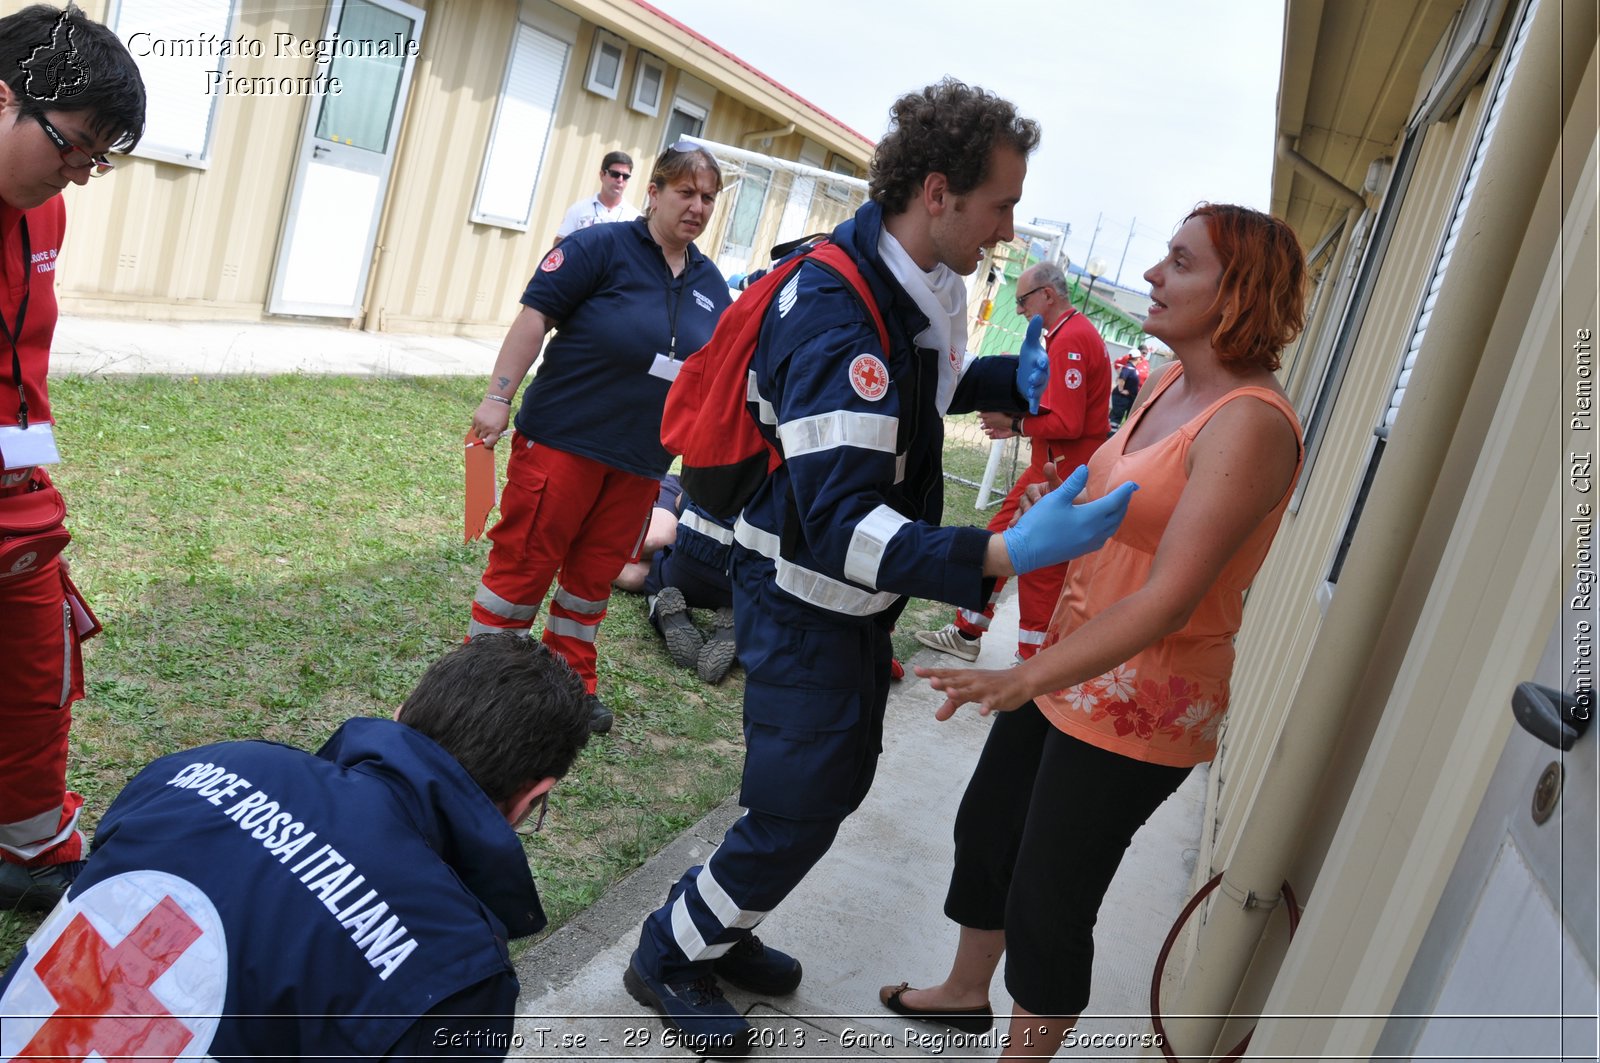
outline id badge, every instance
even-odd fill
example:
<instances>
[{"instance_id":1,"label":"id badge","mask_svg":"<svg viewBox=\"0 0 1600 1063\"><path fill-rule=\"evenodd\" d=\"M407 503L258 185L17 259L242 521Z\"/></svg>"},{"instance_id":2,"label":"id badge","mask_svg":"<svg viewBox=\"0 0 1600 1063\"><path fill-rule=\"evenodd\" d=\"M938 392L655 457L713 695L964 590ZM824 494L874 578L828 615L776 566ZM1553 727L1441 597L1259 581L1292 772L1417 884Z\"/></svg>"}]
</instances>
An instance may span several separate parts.
<instances>
[{"instance_id":1,"label":"id badge","mask_svg":"<svg viewBox=\"0 0 1600 1063\"><path fill-rule=\"evenodd\" d=\"M0 426L0 468L11 470L34 466L56 464L61 460L54 437L52 422L33 422L25 428L18 425Z\"/></svg>"},{"instance_id":2,"label":"id badge","mask_svg":"<svg viewBox=\"0 0 1600 1063\"><path fill-rule=\"evenodd\" d=\"M674 381L678 376L683 363L670 357L665 354L657 353L649 370L650 375L669 381Z\"/></svg>"}]
</instances>

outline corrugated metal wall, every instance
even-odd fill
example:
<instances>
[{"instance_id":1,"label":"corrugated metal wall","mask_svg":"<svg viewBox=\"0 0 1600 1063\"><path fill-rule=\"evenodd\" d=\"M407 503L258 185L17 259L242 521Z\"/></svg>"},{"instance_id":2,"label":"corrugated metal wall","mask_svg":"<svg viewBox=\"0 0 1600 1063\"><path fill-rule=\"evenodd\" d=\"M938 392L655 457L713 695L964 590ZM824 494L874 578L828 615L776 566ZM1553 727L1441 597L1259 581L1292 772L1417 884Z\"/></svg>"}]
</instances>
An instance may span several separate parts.
<instances>
[{"instance_id":1,"label":"corrugated metal wall","mask_svg":"<svg viewBox=\"0 0 1600 1063\"><path fill-rule=\"evenodd\" d=\"M684 71L669 66L659 116L636 113L626 102L640 48L628 42L622 99L609 100L582 87L596 26L584 21L570 53L528 229L524 232L469 221L519 12L518 0L416 0L427 14L366 299L365 328L498 336L516 313L520 294L568 205L597 190L599 160L618 147L634 156L636 175L627 193L628 203L643 209L649 172L664 133L668 107ZM70 263L60 274L60 294L67 311L176 318L260 319L264 315L294 173L294 154L311 97L225 95L217 111L210 164L207 170L137 158L122 159L115 174L85 189L68 189ZM274 33L321 37L328 3L287 5L246 2L233 32L271 42ZM706 138L736 145L748 134L784 125L758 108L718 91L704 130ZM314 60L276 58L230 60L230 72L242 77L306 76L314 70ZM770 189L756 246L763 254L776 233L787 192L786 177ZM814 229L829 228L849 211L819 192L813 203ZM715 256L733 200L725 196L699 246ZM796 160L806 140L804 128L757 150ZM90 17L105 18L107 2L85 4ZM19 9L17 0L0 0L0 12ZM871 148L863 144L857 161L863 168Z\"/></svg>"},{"instance_id":2,"label":"corrugated metal wall","mask_svg":"<svg viewBox=\"0 0 1600 1063\"><path fill-rule=\"evenodd\" d=\"M1251 590L1241 633L1226 733L1211 774L1213 809L1208 824L1210 847L1199 862L1201 880L1228 864L1238 831L1272 751L1276 748L1302 672L1320 627L1322 613L1317 601L1362 476L1374 437L1373 431L1392 390L1396 371L1471 148L1483 99L1481 87L1454 121L1432 128L1426 135L1383 266L1383 274L1363 322L1314 467L1298 514L1287 515L1273 548ZM1343 307L1324 307L1324 313L1341 313Z\"/></svg>"},{"instance_id":3,"label":"corrugated metal wall","mask_svg":"<svg viewBox=\"0 0 1600 1063\"><path fill-rule=\"evenodd\" d=\"M151 300L171 303L171 316L257 317L263 312L292 174L294 149L309 97L222 96L208 170L135 158L121 160L115 173L89 186L67 190L69 264L61 276L60 294L69 307L116 311L118 304ZM277 5L266 15L258 4L243 12L237 33L269 40L278 31L313 39L323 33L324 5ZM241 76L302 76L311 72L313 60L277 59L235 59L230 69ZM106 3L84 6L91 17L105 18ZM25 6L8 2L8 11Z\"/></svg>"}]
</instances>

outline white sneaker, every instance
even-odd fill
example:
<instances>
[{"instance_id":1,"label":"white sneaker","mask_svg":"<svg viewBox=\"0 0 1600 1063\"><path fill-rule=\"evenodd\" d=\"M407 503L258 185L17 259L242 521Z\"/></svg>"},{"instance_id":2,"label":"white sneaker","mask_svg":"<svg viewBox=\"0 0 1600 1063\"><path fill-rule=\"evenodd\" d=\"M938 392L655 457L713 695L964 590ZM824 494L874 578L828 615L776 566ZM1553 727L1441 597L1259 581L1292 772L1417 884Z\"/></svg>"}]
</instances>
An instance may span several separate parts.
<instances>
[{"instance_id":1,"label":"white sneaker","mask_svg":"<svg viewBox=\"0 0 1600 1063\"><path fill-rule=\"evenodd\" d=\"M981 639L968 640L960 634L953 622L936 631L915 631L915 638L925 646L956 657L969 663L975 662L979 656Z\"/></svg>"}]
</instances>

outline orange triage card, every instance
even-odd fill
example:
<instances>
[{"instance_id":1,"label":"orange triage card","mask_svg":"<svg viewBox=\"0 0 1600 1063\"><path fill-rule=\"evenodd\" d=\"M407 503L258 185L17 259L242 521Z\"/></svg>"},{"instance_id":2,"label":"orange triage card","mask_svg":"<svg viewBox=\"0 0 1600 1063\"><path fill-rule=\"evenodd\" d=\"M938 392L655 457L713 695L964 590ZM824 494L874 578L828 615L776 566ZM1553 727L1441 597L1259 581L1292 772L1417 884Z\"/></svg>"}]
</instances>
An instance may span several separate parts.
<instances>
[{"instance_id":1,"label":"orange triage card","mask_svg":"<svg viewBox=\"0 0 1600 1063\"><path fill-rule=\"evenodd\" d=\"M496 474L494 452L469 430L465 439L465 541L469 542L483 537L489 512L497 505Z\"/></svg>"}]
</instances>

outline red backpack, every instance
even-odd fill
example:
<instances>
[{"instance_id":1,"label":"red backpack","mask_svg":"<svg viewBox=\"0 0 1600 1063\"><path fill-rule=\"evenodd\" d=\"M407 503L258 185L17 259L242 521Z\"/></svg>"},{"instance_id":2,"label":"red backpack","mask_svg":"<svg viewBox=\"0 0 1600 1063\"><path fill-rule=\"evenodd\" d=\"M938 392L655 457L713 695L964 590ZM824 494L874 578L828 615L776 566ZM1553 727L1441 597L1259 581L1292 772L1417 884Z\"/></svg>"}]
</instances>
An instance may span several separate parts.
<instances>
[{"instance_id":1,"label":"red backpack","mask_svg":"<svg viewBox=\"0 0 1600 1063\"><path fill-rule=\"evenodd\" d=\"M688 496L709 513L726 520L733 520L783 459L762 434L747 405L750 398L750 368L764 317L780 288L802 263L810 261L834 274L853 293L871 316L885 353L890 347L886 327L866 282L852 258L836 245L824 242L779 264L749 287L721 317L708 344L687 358L670 388L663 413L661 439L669 453L683 457L679 478Z\"/></svg>"}]
</instances>

